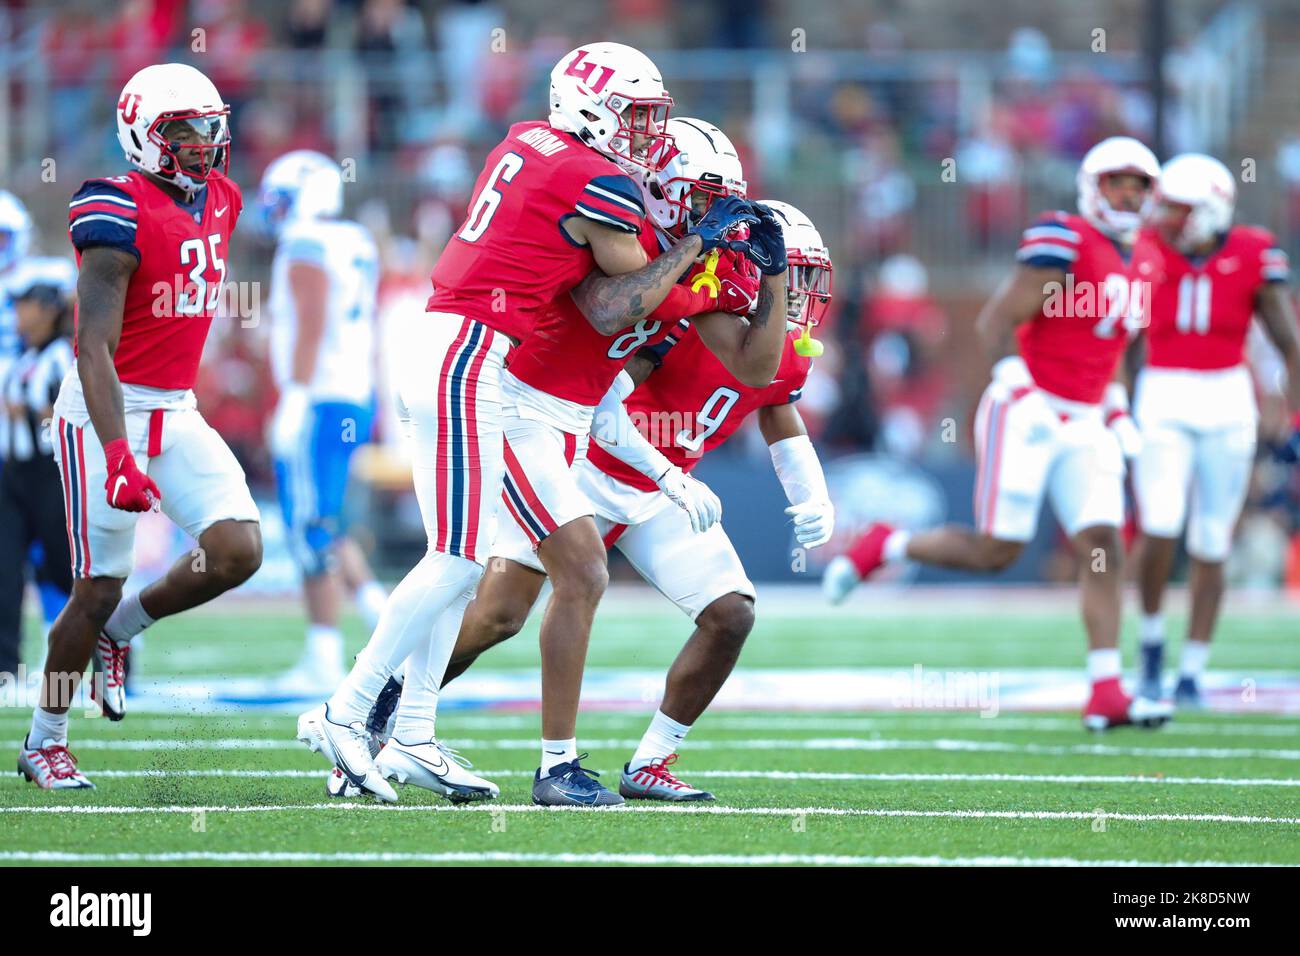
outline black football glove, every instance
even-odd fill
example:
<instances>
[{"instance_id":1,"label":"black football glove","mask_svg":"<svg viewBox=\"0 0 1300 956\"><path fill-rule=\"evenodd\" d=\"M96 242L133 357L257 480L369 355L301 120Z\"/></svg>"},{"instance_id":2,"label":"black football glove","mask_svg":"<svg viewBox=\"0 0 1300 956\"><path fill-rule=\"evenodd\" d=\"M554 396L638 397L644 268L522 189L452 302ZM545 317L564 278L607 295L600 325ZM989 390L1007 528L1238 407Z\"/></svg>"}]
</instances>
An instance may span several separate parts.
<instances>
[{"instance_id":1,"label":"black football glove","mask_svg":"<svg viewBox=\"0 0 1300 956\"><path fill-rule=\"evenodd\" d=\"M689 234L696 234L702 239L704 252L720 247L742 252L748 248L748 243L742 240L726 238L728 234L744 223L751 225L758 223L758 217L747 201L735 196L724 196L713 202L702 217L690 227Z\"/></svg>"},{"instance_id":2,"label":"black football glove","mask_svg":"<svg viewBox=\"0 0 1300 956\"><path fill-rule=\"evenodd\" d=\"M772 276L781 274L787 269L786 248L781 226L771 208L755 201L751 206L753 211L758 214L758 222L750 228L748 257L756 264L764 275Z\"/></svg>"}]
</instances>

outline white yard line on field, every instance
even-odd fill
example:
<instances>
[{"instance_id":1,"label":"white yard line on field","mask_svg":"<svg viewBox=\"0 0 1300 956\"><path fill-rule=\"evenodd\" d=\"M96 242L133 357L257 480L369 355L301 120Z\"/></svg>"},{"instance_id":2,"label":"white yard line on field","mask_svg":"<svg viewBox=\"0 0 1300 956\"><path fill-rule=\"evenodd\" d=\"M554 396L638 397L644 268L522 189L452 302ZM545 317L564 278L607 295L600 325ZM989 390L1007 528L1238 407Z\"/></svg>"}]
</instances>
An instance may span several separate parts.
<instances>
[{"instance_id":1,"label":"white yard line on field","mask_svg":"<svg viewBox=\"0 0 1300 956\"><path fill-rule=\"evenodd\" d=\"M37 815L129 815L219 813L272 813L310 811L370 812L433 812L544 813L553 811L610 814L637 813L675 813L728 816L804 817L809 816L846 817L1037 820L1093 820L1100 819L1139 822L1212 823L1298 826L1300 818L1220 814L1156 814L1088 811L944 810L820 807L736 807L676 804L629 805L606 808L576 807L545 807L528 804L503 804L483 803L460 806L445 804L419 805L385 805L377 803L336 801L327 803L305 804L178 806L141 806L81 805L0 807L0 814Z\"/></svg>"},{"instance_id":2,"label":"white yard line on field","mask_svg":"<svg viewBox=\"0 0 1300 956\"><path fill-rule=\"evenodd\" d=\"M691 770L685 774L693 778L726 779L756 779L788 781L873 782L930 782L1110 784L1300 787L1300 778L1253 778L1063 774L871 773L763 770ZM304 770L276 769L211 769L172 770L152 769L122 770L94 770L89 773L95 778L137 779L142 778L214 778L309 779L322 778L329 772L324 769ZM488 779L499 777L532 777L533 770L501 769L475 771Z\"/></svg>"},{"instance_id":3,"label":"white yard line on field","mask_svg":"<svg viewBox=\"0 0 1300 956\"><path fill-rule=\"evenodd\" d=\"M1125 756L1177 758L1300 760L1300 749L1185 747L1124 747L1102 744L1055 745L950 739L916 740L839 737L835 738L788 739L691 740L690 751L728 750L849 751L916 750L950 752L989 752L1059 756ZM303 744L287 738L221 738L214 739L90 739L73 742L73 751L275 750L305 749ZM451 739L446 741L461 750L534 750L539 746L536 739ZM611 749L636 749L640 739L588 739L581 741L583 747L594 750Z\"/></svg>"},{"instance_id":4,"label":"white yard line on field","mask_svg":"<svg viewBox=\"0 0 1300 956\"><path fill-rule=\"evenodd\" d=\"M1039 858L1007 856L954 857L909 855L754 854L750 855L720 854L580 853L535 853L502 851L421 853L415 852L282 852L196 851L141 853L88 853L57 851L2 851L0 862L44 863L135 862L172 863L194 862L237 863L538 863L621 865L809 865L854 866L863 865L981 867L989 866L1052 867L1253 867L1294 865L1242 861L1158 861L1083 859L1068 857Z\"/></svg>"}]
</instances>

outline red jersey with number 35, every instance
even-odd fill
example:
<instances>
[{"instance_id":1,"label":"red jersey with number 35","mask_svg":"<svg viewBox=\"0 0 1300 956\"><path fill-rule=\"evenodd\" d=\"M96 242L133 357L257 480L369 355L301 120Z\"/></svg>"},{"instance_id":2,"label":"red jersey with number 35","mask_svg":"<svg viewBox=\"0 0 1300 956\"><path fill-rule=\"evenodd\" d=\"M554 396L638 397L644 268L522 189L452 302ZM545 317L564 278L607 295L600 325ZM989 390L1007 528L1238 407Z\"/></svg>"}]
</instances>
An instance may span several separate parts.
<instances>
[{"instance_id":1,"label":"red jersey with number 35","mask_svg":"<svg viewBox=\"0 0 1300 956\"><path fill-rule=\"evenodd\" d=\"M1017 329L1019 350L1037 386L1067 400L1098 405L1134 329L1141 322L1142 297L1134 294L1128 265L1117 244L1081 216L1059 212L1046 213L1024 231L1016 260L1031 267L1060 269L1067 274L1061 289L1050 288L1041 313Z\"/></svg>"},{"instance_id":2,"label":"red jersey with number 35","mask_svg":"<svg viewBox=\"0 0 1300 956\"><path fill-rule=\"evenodd\" d=\"M518 347L511 352L508 363L509 371L526 384L546 393L584 406L595 406L600 402L630 357L639 347L657 345L677 329L677 322L644 319L612 336L603 335L589 323L568 293L562 294L540 311L533 329ZM642 246L651 260L660 254L659 242L654 230L647 221L639 237Z\"/></svg>"},{"instance_id":3,"label":"red jersey with number 35","mask_svg":"<svg viewBox=\"0 0 1300 956\"><path fill-rule=\"evenodd\" d=\"M639 234L646 213L639 188L614 162L582 143L575 135L555 130L544 122L526 122L513 125L505 139L490 153L478 179L467 218L445 247L432 273L434 289L426 310L468 316L521 342L532 329L539 313L560 295L566 294L596 266L589 246L576 244L563 227L568 218L581 215L607 227Z\"/></svg>"},{"instance_id":4,"label":"red jersey with number 35","mask_svg":"<svg viewBox=\"0 0 1300 956\"><path fill-rule=\"evenodd\" d=\"M85 249L104 245L133 254L139 262L128 283L123 311L121 335L113 360L120 382L161 389L192 389L211 322L217 313L226 274L229 239L242 209L242 195L233 181L215 172L192 204L178 201L141 171L120 176L86 181L73 197L69 209L69 234L79 262Z\"/></svg>"},{"instance_id":5,"label":"red jersey with number 35","mask_svg":"<svg viewBox=\"0 0 1300 956\"><path fill-rule=\"evenodd\" d=\"M1267 230L1248 226L1233 226L1213 253L1205 257L1190 258L1165 241L1155 229L1144 230L1136 243L1133 259L1133 275L1151 283L1151 315L1146 333L1148 341L1147 363L1154 367L1212 370L1229 368L1243 363L1245 343L1261 285L1288 280L1287 257Z\"/></svg>"},{"instance_id":6,"label":"red jersey with number 35","mask_svg":"<svg viewBox=\"0 0 1300 956\"><path fill-rule=\"evenodd\" d=\"M763 407L793 403L799 399L811 367L811 358L799 356L793 348L797 333L788 334L777 375L771 384L760 389L747 386L738 381L710 350L690 323L682 323L682 337L664 356L662 365L624 402L630 417L640 432L675 465L689 473L704 455L727 440L753 411ZM605 451L594 439L588 449L588 458L597 468L627 485L645 491L658 491L654 482Z\"/></svg>"}]
</instances>

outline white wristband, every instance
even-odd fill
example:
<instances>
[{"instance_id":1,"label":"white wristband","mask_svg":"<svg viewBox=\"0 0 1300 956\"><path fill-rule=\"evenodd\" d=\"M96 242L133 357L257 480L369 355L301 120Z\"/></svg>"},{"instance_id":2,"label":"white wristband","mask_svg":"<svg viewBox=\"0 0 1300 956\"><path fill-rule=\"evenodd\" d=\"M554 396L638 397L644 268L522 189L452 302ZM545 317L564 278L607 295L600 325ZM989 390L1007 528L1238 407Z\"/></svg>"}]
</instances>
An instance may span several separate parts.
<instances>
[{"instance_id":1,"label":"white wristband","mask_svg":"<svg viewBox=\"0 0 1300 956\"><path fill-rule=\"evenodd\" d=\"M777 441L768 447L776 474L782 485L790 504L799 504L812 500L830 500L823 471L814 447L807 434Z\"/></svg>"},{"instance_id":2,"label":"white wristband","mask_svg":"<svg viewBox=\"0 0 1300 956\"><path fill-rule=\"evenodd\" d=\"M1103 397L1102 405L1105 410L1128 412L1130 407L1128 393L1124 385L1114 380L1106 386Z\"/></svg>"}]
</instances>

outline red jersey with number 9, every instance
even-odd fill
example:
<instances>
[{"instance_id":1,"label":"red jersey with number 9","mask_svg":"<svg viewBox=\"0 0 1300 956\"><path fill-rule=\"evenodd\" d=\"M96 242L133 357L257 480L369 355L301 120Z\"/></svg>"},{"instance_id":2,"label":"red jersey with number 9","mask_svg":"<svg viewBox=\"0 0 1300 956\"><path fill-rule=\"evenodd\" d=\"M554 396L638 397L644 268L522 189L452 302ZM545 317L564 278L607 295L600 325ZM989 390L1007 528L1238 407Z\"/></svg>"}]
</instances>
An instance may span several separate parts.
<instances>
[{"instance_id":1,"label":"red jersey with number 9","mask_svg":"<svg viewBox=\"0 0 1300 956\"><path fill-rule=\"evenodd\" d=\"M624 401L628 414L639 431L676 466L689 473L704 455L727 440L752 412L762 407L788 404L799 400L813 361L794 352L795 333L788 334L777 374L772 383L760 389L747 386L738 381L710 350L690 323L681 323L682 337L664 356L662 365ZM643 491L657 491L656 483L605 451L594 439L588 450L588 460L605 473L630 486Z\"/></svg>"},{"instance_id":2,"label":"red jersey with number 9","mask_svg":"<svg viewBox=\"0 0 1300 956\"><path fill-rule=\"evenodd\" d=\"M119 343L113 358L120 382L162 389L192 389L210 326L218 310L226 274L229 239L242 209L242 195L234 182L215 171L193 203L179 202L142 172L84 182L69 206L69 234L79 262L85 249L104 245L134 254L139 264L128 281Z\"/></svg>"},{"instance_id":3,"label":"red jersey with number 9","mask_svg":"<svg viewBox=\"0 0 1300 956\"><path fill-rule=\"evenodd\" d=\"M1243 363L1245 344L1260 287L1267 282L1285 282L1288 278L1287 258L1267 229L1237 225L1229 230L1220 246L1207 257L1190 258L1165 241L1154 228L1142 231L1135 248L1133 260L1134 275L1152 287L1147 363L1154 367L1212 370L1229 368Z\"/></svg>"},{"instance_id":4,"label":"red jersey with number 9","mask_svg":"<svg viewBox=\"0 0 1300 956\"><path fill-rule=\"evenodd\" d=\"M578 284L596 265L589 246L576 244L563 227L568 218L581 215L607 227L639 234L646 214L638 186L612 161L581 142L577 137L536 121L514 124L505 139L490 153L476 184L467 218L442 253L432 273L434 289L426 310L470 317L521 342L532 329L540 311Z\"/></svg>"},{"instance_id":5,"label":"red jersey with number 9","mask_svg":"<svg viewBox=\"0 0 1300 956\"><path fill-rule=\"evenodd\" d=\"M1060 211L1043 215L1024 231L1016 261L1032 267L1059 269L1066 274L1061 288L1049 288L1041 313L1016 329L1020 352L1037 386L1067 400L1098 405L1134 330L1141 324L1144 305L1140 286L1133 282L1119 245L1082 217Z\"/></svg>"}]
</instances>

